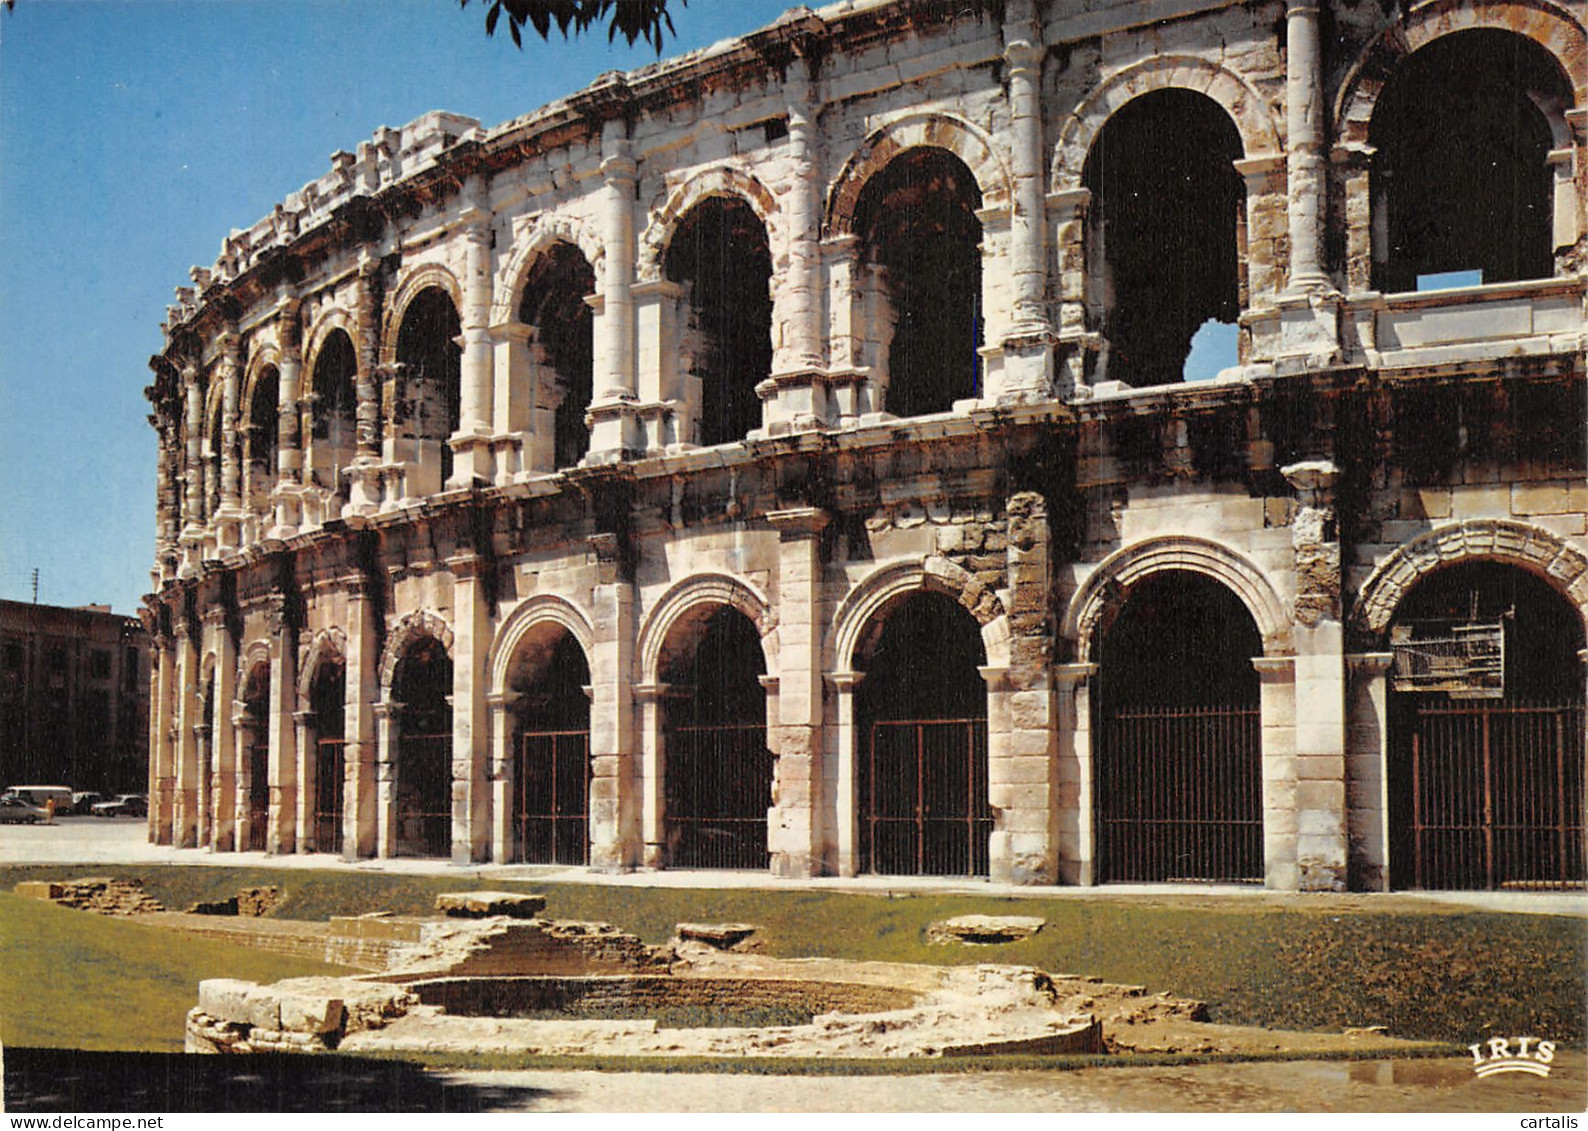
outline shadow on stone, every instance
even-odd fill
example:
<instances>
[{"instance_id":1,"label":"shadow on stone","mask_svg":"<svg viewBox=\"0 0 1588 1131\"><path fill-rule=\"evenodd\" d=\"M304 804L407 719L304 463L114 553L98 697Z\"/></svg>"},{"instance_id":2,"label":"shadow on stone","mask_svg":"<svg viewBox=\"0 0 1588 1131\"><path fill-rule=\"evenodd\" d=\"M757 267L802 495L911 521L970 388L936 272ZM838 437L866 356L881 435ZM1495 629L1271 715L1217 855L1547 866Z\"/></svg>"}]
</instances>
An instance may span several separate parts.
<instances>
[{"instance_id":1,"label":"shadow on stone","mask_svg":"<svg viewBox=\"0 0 1588 1131\"><path fill-rule=\"evenodd\" d=\"M552 1093L532 1088L485 1087L444 1080L411 1063L353 1057L262 1054L239 1058L172 1053L107 1052L9 1047L4 1048L4 1101L8 1112L308 1112L478 1112L523 1106Z\"/></svg>"}]
</instances>

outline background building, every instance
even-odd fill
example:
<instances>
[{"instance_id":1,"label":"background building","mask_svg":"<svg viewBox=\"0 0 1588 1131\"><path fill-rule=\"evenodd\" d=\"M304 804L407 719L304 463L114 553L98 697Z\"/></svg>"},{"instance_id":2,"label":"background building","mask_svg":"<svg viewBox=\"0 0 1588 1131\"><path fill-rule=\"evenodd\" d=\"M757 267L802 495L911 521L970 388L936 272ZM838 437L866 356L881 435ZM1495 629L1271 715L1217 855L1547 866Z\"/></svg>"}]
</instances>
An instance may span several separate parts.
<instances>
[{"instance_id":1,"label":"background building","mask_svg":"<svg viewBox=\"0 0 1588 1131\"><path fill-rule=\"evenodd\" d=\"M66 785L78 791L125 792L140 790L145 786L149 736L149 638L138 618L114 615L108 606L64 608L0 600L0 786L27 784Z\"/></svg>"},{"instance_id":2,"label":"background building","mask_svg":"<svg viewBox=\"0 0 1588 1131\"><path fill-rule=\"evenodd\" d=\"M159 435L151 836L182 845L642 867L768 868L775 874L968 874L1021 883L1223 879L1307 889L1561 885L1583 881L1584 610L1588 608L1584 403L1586 45L1581 2L990 4L861 1L788 15L763 31L594 85L494 129L441 112L375 135L246 231L178 292L149 394ZM1235 342L1216 377L1185 380L1197 335Z\"/></svg>"}]
</instances>

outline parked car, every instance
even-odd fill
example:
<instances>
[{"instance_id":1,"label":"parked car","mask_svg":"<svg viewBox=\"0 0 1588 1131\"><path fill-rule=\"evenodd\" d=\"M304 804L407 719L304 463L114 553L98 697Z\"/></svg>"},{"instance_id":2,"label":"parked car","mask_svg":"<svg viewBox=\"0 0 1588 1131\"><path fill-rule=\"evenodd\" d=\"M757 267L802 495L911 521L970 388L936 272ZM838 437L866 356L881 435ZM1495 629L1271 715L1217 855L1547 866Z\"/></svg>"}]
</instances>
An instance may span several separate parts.
<instances>
[{"instance_id":1,"label":"parked car","mask_svg":"<svg viewBox=\"0 0 1588 1131\"><path fill-rule=\"evenodd\" d=\"M72 795L72 805L69 811L76 815L91 815L93 805L107 799L104 794L93 791L74 791Z\"/></svg>"},{"instance_id":2,"label":"parked car","mask_svg":"<svg viewBox=\"0 0 1588 1131\"><path fill-rule=\"evenodd\" d=\"M35 806L18 796L8 794L0 798L0 823L22 823L31 824L44 822L48 816L45 810Z\"/></svg>"},{"instance_id":3,"label":"parked car","mask_svg":"<svg viewBox=\"0 0 1588 1131\"><path fill-rule=\"evenodd\" d=\"M95 803L92 807L93 815L100 817L147 817L147 800L144 794L119 794L114 799Z\"/></svg>"}]
</instances>

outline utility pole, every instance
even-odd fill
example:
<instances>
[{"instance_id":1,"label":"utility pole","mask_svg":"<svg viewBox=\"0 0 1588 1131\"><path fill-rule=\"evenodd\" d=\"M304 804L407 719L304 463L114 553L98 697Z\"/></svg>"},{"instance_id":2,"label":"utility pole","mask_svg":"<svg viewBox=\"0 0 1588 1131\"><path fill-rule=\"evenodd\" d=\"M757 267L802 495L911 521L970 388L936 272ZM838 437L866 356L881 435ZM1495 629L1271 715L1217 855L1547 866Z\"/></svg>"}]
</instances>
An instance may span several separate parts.
<instances>
[{"instance_id":1,"label":"utility pole","mask_svg":"<svg viewBox=\"0 0 1588 1131\"><path fill-rule=\"evenodd\" d=\"M35 606L38 602L39 569L35 567L32 571L32 602Z\"/></svg>"}]
</instances>

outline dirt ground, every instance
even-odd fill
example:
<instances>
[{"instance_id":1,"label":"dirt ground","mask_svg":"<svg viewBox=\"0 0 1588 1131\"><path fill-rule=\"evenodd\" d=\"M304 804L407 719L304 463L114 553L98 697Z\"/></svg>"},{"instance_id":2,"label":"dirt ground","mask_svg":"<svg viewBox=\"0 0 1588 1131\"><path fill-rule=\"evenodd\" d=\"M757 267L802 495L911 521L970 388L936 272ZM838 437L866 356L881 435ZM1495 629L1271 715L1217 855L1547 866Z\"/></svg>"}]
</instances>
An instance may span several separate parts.
<instances>
[{"instance_id":1,"label":"dirt ground","mask_svg":"<svg viewBox=\"0 0 1588 1131\"><path fill-rule=\"evenodd\" d=\"M864 1077L717 1076L567 1072L462 1072L446 1074L447 1084L487 1091L492 1110L548 1112L1055 1112L1078 1113L1135 1112L1520 1112L1557 1115L1588 1110L1588 1060L1582 1053L1560 1053L1547 1080L1517 1072L1478 1079L1465 1058L1398 1061L1249 1063L1192 1066Z\"/></svg>"}]
</instances>

